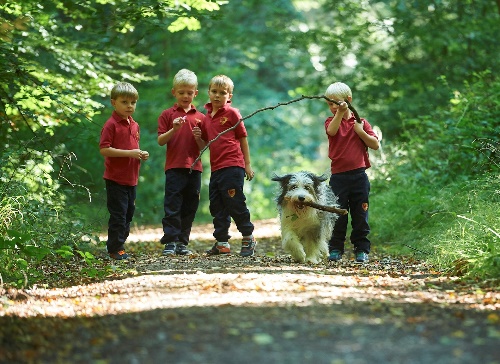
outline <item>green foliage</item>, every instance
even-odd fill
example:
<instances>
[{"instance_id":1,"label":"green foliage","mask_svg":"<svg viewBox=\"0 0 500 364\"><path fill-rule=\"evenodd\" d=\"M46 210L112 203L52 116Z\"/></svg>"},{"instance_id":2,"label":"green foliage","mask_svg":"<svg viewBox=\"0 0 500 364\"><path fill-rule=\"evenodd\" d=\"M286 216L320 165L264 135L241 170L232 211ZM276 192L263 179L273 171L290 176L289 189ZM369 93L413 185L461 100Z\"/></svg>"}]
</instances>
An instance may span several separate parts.
<instances>
[{"instance_id":1,"label":"green foliage","mask_svg":"<svg viewBox=\"0 0 500 364\"><path fill-rule=\"evenodd\" d=\"M441 189L422 193L422 189L408 190L401 186L383 192L372 199L372 224L375 233L373 237L374 241L385 241L383 249L396 254L413 254L428 261L441 270L453 275L458 275L476 279L500 279L500 225L497 214L500 195L497 176L486 176L476 180L453 184Z\"/></svg>"},{"instance_id":2,"label":"green foliage","mask_svg":"<svg viewBox=\"0 0 500 364\"><path fill-rule=\"evenodd\" d=\"M135 41L129 36L140 24L159 28L171 26L178 30L197 27L198 18L205 12L219 9L219 3L205 0L167 1L112 1L100 0L80 2L54 1L40 3L24 0L15 2L1 2L0 7L0 85L0 179L2 183L0 190L0 272L3 281L20 286L31 284L45 274L40 270L41 262L54 256L80 260L86 263L85 274L92 276L99 274L94 268L95 260L89 252L80 249L82 236L95 227L82 219L76 206L66 206L68 200L91 199L91 190L86 186L88 174L76 162L78 158L68 147L73 139L89 127L80 124L96 125L92 120L103 106L100 100L109 97L109 91L116 81L125 80L135 83L155 79L139 69L154 65L147 56L131 50ZM90 140L95 147L100 128Z\"/></svg>"},{"instance_id":3,"label":"green foliage","mask_svg":"<svg viewBox=\"0 0 500 364\"><path fill-rule=\"evenodd\" d=\"M387 136L394 137L399 134L401 124L406 118L428 113L437 106L446 107L448 96L448 86L437 81L444 75L452 88L458 88L475 73L490 69L494 75L500 71L497 54L499 46L497 33L500 16L498 5L489 0L469 1L437 1L433 2L388 0L378 1L323 0L319 2L297 2L306 9L304 27L309 30L298 36L297 44L309 44L317 72L312 78L324 91L331 82L344 81L353 87L353 104L360 106L368 120L375 120Z\"/></svg>"},{"instance_id":4,"label":"green foliage","mask_svg":"<svg viewBox=\"0 0 500 364\"><path fill-rule=\"evenodd\" d=\"M390 166L386 166L386 178L396 179L396 183L409 184L413 186L431 185L436 189L453 182L475 179L478 173L490 172L498 169L498 153L494 145L500 143L500 137L491 131L500 127L500 81L488 71L475 75L472 83L466 82L462 91L456 90L450 90L451 95L448 108L438 108L423 116L406 120L402 129L402 137L395 146L390 146L393 155ZM391 168L396 168L399 172L395 175L391 174Z\"/></svg>"},{"instance_id":5,"label":"green foliage","mask_svg":"<svg viewBox=\"0 0 500 364\"><path fill-rule=\"evenodd\" d=\"M500 278L500 264L498 206L500 201L498 187L499 156L500 139L490 131L498 128L500 81L488 72L476 75L474 84L465 83L463 91L453 91L449 108L437 109L433 113L408 122L404 134L404 142L389 150L391 163L382 168L383 176L375 181L372 208L374 239L387 242L386 248L392 251L400 251L404 247L403 251L416 253L451 274L458 274L481 279Z\"/></svg>"}]
</instances>

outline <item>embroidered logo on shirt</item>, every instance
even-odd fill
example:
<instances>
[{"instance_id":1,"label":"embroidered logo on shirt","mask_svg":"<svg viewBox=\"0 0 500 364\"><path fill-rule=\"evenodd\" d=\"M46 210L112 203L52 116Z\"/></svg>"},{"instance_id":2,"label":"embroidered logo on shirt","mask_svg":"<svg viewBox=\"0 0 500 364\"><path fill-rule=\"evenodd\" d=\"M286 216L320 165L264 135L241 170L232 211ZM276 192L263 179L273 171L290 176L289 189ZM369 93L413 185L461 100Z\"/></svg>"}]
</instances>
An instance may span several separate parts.
<instances>
[{"instance_id":1,"label":"embroidered logo on shirt","mask_svg":"<svg viewBox=\"0 0 500 364\"><path fill-rule=\"evenodd\" d=\"M226 117L221 117L220 121L220 125L224 125L228 120L228 118Z\"/></svg>"},{"instance_id":2,"label":"embroidered logo on shirt","mask_svg":"<svg viewBox=\"0 0 500 364\"><path fill-rule=\"evenodd\" d=\"M229 196L232 198L235 196L236 192L236 190L234 189L230 189L227 191Z\"/></svg>"},{"instance_id":3,"label":"embroidered logo on shirt","mask_svg":"<svg viewBox=\"0 0 500 364\"><path fill-rule=\"evenodd\" d=\"M363 203L362 206L363 210L366 211L368 210L368 203Z\"/></svg>"}]
</instances>

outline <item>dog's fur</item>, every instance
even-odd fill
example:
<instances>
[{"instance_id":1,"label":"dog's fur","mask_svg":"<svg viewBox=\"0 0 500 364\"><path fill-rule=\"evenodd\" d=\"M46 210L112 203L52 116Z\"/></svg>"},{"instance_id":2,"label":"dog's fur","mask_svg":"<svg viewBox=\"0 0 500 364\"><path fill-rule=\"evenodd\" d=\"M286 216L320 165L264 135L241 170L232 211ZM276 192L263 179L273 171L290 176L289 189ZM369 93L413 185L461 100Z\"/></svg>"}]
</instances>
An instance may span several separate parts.
<instances>
[{"instance_id":1,"label":"dog's fur","mask_svg":"<svg viewBox=\"0 0 500 364\"><path fill-rule=\"evenodd\" d=\"M328 254L328 244L336 220L339 215L302 205L301 202L310 201L326 206L338 207L336 198L327 182L328 177L324 175L319 176L307 171L299 172L280 176L274 175L272 180L280 183L280 193L276 199L281 223L282 245L283 249L290 254L296 262L310 262L314 264L320 263Z\"/></svg>"}]
</instances>

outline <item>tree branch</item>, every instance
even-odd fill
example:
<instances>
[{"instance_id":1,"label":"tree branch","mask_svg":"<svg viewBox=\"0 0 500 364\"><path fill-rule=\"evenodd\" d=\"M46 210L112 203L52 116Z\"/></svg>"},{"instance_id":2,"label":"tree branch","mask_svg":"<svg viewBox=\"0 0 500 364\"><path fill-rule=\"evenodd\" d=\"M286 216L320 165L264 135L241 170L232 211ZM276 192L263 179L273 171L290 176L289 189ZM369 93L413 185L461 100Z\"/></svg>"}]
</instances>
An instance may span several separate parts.
<instances>
[{"instance_id":1,"label":"tree branch","mask_svg":"<svg viewBox=\"0 0 500 364\"><path fill-rule=\"evenodd\" d=\"M248 115L242 118L232 127L227 129L220 133L214 138L208 142L206 146L201 150L199 155L196 159L192 164L190 168L190 174L194 166L201 158L202 154L208 149L210 145L214 142L222 135L230 131L235 129L242 121L248 119L258 113L264 111L269 110L273 110L281 106L285 106L305 99L324 99L334 103L340 106L340 102L331 99L323 95L315 96L308 96L302 95L300 98L294 99L287 102L278 103L277 105L267 107L259 109ZM346 100L345 101L350 109L353 113L357 122L361 124L361 120L358 113L354 107Z\"/></svg>"}]
</instances>

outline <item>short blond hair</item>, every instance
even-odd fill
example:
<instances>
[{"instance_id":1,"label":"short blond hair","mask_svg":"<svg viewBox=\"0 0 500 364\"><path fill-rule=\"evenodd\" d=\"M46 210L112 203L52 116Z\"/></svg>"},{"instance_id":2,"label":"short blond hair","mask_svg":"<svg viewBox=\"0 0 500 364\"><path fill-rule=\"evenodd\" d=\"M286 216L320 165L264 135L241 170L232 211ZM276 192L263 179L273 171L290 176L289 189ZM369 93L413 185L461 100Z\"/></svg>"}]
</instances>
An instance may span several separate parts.
<instances>
[{"instance_id":1,"label":"short blond hair","mask_svg":"<svg viewBox=\"0 0 500 364\"><path fill-rule=\"evenodd\" d=\"M196 87L198 86L198 82L197 77L195 73L187 69L180 69L176 74L173 79L173 87L175 88L179 86L191 86Z\"/></svg>"},{"instance_id":2,"label":"short blond hair","mask_svg":"<svg viewBox=\"0 0 500 364\"><path fill-rule=\"evenodd\" d=\"M115 100L119 97L131 98L136 100L140 99L139 98L138 92L132 84L125 82L119 82L112 88L111 93L111 99Z\"/></svg>"},{"instance_id":3,"label":"short blond hair","mask_svg":"<svg viewBox=\"0 0 500 364\"><path fill-rule=\"evenodd\" d=\"M212 78L209 84L209 91L212 85L219 87L225 87L228 89L229 93L232 93L234 88L234 84L233 82L228 76L224 75L217 75Z\"/></svg>"},{"instance_id":4,"label":"short blond hair","mask_svg":"<svg viewBox=\"0 0 500 364\"><path fill-rule=\"evenodd\" d=\"M325 93L325 96L331 99L336 98L338 98L344 100L348 98L348 97L352 97L352 92L349 86L341 82L335 82L328 87Z\"/></svg>"}]
</instances>

